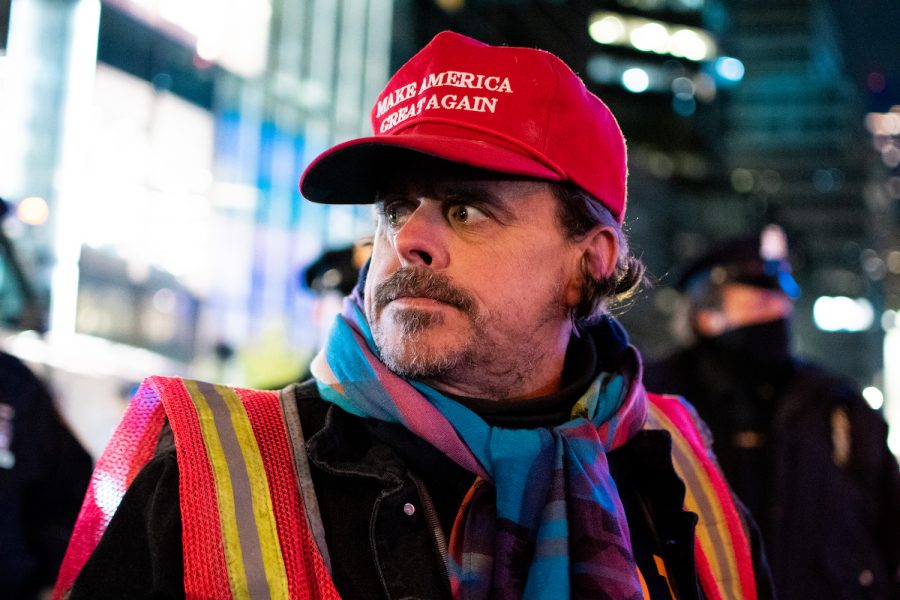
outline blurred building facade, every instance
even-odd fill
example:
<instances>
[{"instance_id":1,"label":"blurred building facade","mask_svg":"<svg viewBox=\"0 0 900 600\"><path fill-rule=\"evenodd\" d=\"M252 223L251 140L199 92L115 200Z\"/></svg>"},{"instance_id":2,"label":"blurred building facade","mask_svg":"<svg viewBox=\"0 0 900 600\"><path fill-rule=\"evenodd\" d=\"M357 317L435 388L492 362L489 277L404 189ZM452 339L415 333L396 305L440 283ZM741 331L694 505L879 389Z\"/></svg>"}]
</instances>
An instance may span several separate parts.
<instances>
[{"instance_id":1,"label":"blurred building facade","mask_svg":"<svg viewBox=\"0 0 900 600\"><path fill-rule=\"evenodd\" d=\"M88 334L151 350L187 364L222 342L239 350L265 331L283 332L285 347L304 347L305 299L296 283L298 271L326 246L349 242L370 230L371 220L367 209L300 204L296 184L300 167L323 148L368 128L368 108L389 74L391 0L238 1L16 0L2 4L2 172L0 194L18 211L4 222L45 313L45 326L53 335Z\"/></svg>"}]
</instances>

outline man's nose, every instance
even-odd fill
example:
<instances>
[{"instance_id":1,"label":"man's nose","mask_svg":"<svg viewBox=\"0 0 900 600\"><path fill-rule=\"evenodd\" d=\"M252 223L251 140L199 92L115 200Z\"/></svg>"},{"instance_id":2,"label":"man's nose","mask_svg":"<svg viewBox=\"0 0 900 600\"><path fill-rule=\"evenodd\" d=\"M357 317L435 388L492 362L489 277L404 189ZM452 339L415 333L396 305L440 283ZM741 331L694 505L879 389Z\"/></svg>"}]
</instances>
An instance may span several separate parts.
<instances>
[{"instance_id":1,"label":"man's nose","mask_svg":"<svg viewBox=\"0 0 900 600\"><path fill-rule=\"evenodd\" d=\"M403 224L394 234L394 246L403 266L427 266L433 269L442 269L449 263L448 236L451 232L443 214L443 208L439 202L423 199L419 205L409 216Z\"/></svg>"}]
</instances>

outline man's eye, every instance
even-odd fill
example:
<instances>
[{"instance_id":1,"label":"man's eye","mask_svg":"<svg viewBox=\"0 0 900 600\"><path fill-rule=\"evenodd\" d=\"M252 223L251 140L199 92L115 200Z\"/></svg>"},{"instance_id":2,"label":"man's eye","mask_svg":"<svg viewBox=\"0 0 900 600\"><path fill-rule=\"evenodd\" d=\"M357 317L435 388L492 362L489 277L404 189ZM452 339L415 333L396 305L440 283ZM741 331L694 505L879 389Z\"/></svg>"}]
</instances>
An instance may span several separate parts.
<instances>
[{"instance_id":1,"label":"man's eye","mask_svg":"<svg viewBox=\"0 0 900 600\"><path fill-rule=\"evenodd\" d=\"M487 215L482 211L474 206L463 204L451 206L448 212L449 219L454 222L465 224L473 224L481 221L487 218Z\"/></svg>"},{"instance_id":2,"label":"man's eye","mask_svg":"<svg viewBox=\"0 0 900 600\"><path fill-rule=\"evenodd\" d=\"M379 211L385 220L390 226L395 228L401 226L411 210L405 204L398 202L384 203L379 207Z\"/></svg>"}]
</instances>

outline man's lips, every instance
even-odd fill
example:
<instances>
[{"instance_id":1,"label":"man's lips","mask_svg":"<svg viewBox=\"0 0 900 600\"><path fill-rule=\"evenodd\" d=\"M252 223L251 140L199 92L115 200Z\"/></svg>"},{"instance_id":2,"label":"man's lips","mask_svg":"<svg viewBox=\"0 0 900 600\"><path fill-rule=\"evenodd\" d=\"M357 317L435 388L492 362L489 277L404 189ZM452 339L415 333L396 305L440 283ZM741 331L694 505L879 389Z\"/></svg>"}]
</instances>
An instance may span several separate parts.
<instances>
[{"instance_id":1,"label":"man's lips","mask_svg":"<svg viewBox=\"0 0 900 600\"><path fill-rule=\"evenodd\" d=\"M389 301L389 303L396 303L429 306L439 305L448 306L453 306L453 305L441 299L428 296L406 295L398 295Z\"/></svg>"}]
</instances>

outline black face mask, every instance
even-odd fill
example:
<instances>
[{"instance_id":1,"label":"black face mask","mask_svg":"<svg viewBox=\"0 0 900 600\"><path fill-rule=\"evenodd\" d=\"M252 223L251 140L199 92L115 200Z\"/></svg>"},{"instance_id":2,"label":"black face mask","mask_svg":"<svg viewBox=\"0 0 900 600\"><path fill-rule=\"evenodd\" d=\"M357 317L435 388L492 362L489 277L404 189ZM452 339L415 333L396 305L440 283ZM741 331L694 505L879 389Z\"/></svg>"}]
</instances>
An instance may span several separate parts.
<instances>
[{"instance_id":1,"label":"black face mask","mask_svg":"<svg viewBox=\"0 0 900 600\"><path fill-rule=\"evenodd\" d=\"M750 369L782 369L791 363L790 340L790 322L786 319L775 320L734 329L716 337L702 339L701 346L727 362Z\"/></svg>"}]
</instances>

